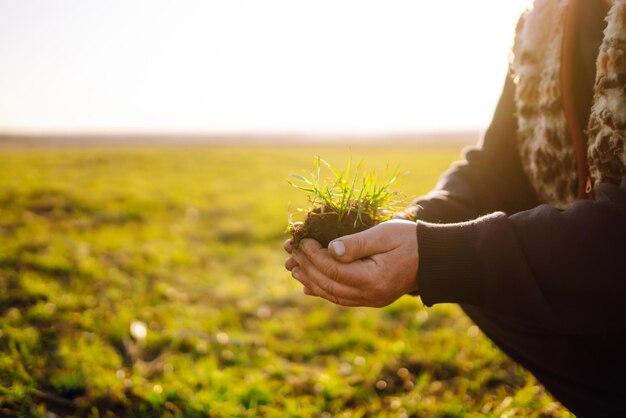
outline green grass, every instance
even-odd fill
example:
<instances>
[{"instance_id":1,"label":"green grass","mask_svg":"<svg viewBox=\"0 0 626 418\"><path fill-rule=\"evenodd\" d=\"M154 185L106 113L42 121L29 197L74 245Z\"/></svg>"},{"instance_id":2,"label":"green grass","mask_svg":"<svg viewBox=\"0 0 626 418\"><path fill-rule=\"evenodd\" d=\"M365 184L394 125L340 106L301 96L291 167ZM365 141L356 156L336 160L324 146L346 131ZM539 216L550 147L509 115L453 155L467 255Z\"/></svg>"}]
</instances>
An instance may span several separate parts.
<instances>
[{"instance_id":1,"label":"green grass","mask_svg":"<svg viewBox=\"0 0 626 418\"><path fill-rule=\"evenodd\" d=\"M314 159L314 170L307 176L292 173L292 177L299 180L300 184L290 182L291 185L307 193L310 206L306 209L300 209L306 213L318 208L322 213L327 211L336 213L340 221L351 213L355 213L355 225L365 217L377 223L390 219L394 208L393 193L392 189L399 178L399 167L390 172L387 166L381 176L372 171L366 171L363 160L352 170L352 158L349 158L346 168L339 170L317 155Z\"/></svg>"},{"instance_id":2,"label":"green grass","mask_svg":"<svg viewBox=\"0 0 626 418\"><path fill-rule=\"evenodd\" d=\"M306 204L304 196L285 181L309 165L313 155L323 155L331 164L341 166L350 157L366 160L371 170L383 170L386 164L399 165L407 172L401 188L407 200L432 188L438 175L459 155L459 150L400 147L279 147L209 146L189 148L14 150L2 149L0 158L0 416L45 416L46 411L79 416L302 417L357 417L570 416L530 375L499 352L453 304L426 309L417 298L406 296L385 309L345 308L303 295L299 286L282 267L286 255L281 251L289 210ZM135 320L147 326L147 337L132 336L129 327Z\"/></svg>"}]
</instances>

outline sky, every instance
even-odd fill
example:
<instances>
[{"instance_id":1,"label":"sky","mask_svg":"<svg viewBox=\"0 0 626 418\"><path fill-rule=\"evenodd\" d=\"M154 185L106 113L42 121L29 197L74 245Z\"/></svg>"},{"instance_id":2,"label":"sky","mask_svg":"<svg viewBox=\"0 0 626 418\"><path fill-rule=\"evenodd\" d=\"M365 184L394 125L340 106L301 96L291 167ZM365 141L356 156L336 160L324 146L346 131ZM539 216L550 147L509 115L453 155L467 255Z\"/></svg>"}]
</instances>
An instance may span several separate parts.
<instances>
[{"instance_id":1,"label":"sky","mask_svg":"<svg viewBox=\"0 0 626 418\"><path fill-rule=\"evenodd\" d=\"M223 133L228 132L379 133L483 129L490 120L506 74L515 25L529 0L376 0L207 0L203 1L127 0L0 0L0 131L24 133L97 132Z\"/></svg>"}]
</instances>

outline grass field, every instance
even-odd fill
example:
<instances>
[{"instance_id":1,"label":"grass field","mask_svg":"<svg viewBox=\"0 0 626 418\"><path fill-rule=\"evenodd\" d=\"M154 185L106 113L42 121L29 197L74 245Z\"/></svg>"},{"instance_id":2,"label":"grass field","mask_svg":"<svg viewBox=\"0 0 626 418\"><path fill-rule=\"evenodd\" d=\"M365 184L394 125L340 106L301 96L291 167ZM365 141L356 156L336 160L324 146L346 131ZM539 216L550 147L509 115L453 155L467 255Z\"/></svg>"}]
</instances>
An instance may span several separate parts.
<instances>
[{"instance_id":1,"label":"grass field","mask_svg":"<svg viewBox=\"0 0 626 418\"><path fill-rule=\"evenodd\" d=\"M282 267L286 256L282 250L289 209L306 204L304 196L286 183L290 175L310 168L317 153L339 168L349 159L366 159L368 168L380 170L389 162L408 173L399 187L407 199L430 190L440 173L461 154L459 149L348 146L221 146L0 150L0 416L60 416L317 417L438 417L488 416L571 417L531 376L498 351L455 305L424 308L419 299L407 296L384 309L344 308L303 295L299 286Z\"/></svg>"}]
</instances>

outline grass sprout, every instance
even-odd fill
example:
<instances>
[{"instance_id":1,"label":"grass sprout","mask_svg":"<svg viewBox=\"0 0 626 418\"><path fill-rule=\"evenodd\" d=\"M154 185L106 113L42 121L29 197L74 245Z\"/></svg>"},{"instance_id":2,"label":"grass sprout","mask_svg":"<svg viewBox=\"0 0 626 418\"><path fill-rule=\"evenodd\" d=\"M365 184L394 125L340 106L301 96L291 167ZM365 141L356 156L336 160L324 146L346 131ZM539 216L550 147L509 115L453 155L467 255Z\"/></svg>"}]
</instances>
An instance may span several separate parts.
<instances>
[{"instance_id":1,"label":"grass sprout","mask_svg":"<svg viewBox=\"0 0 626 418\"><path fill-rule=\"evenodd\" d=\"M317 155L314 159L314 168L309 176L295 174L291 175L300 182L298 184L288 181L293 186L307 193L310 205L314 209L318 209L322 212L336 212L340 220L352 213L356 213L355 223L359 221L365 216L379 222L389 219L395 206L397 193L391 190L399 180L399 167L392 169L387 164L381 176L377 176L373 171L366 171L362 160L354 168L351 157L345 169L339 170Z\"/></svg>"}]
</instances>

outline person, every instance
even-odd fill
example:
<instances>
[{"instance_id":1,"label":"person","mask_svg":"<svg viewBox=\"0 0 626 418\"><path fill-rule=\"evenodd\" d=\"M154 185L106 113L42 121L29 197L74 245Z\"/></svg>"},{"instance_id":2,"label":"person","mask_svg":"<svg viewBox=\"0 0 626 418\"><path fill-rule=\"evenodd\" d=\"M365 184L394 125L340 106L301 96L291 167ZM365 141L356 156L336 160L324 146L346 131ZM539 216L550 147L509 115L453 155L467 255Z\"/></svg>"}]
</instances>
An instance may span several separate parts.
<instances>
[{"instance_id":1,"label":"person","mask_svg":"<svg viewBox=\"0 0 626 418\"><path fill-rule=\"evenodd\" d=\"M433 192L417 199L396 220L386 221L366 231L334 240L326 250L314 240L304 239L296 250L288 240L284 246L290 256L284 265L303 286L304 292L346 306L385 306L405 294L418 294L427 307L438 303L459 303L468 316L505 352L531 372L566 407L578 416L626 416L626 0L537 0L521 18L516 31L510 68L492 121L478 145L465 151L463 161L454 164L440 179Z\"/></svg>"}]
</instances>

